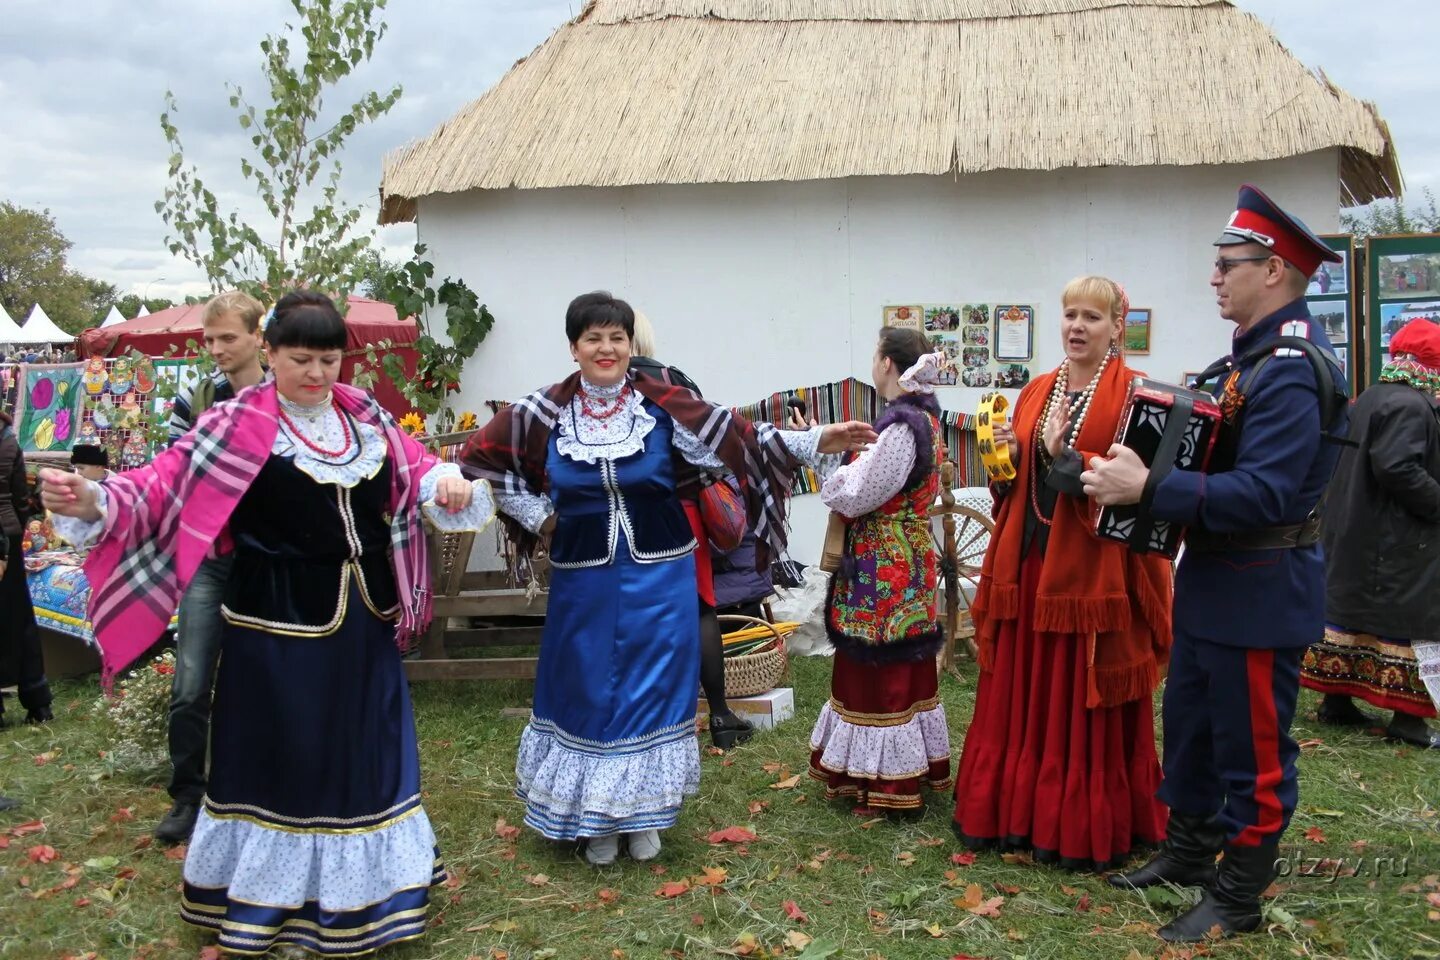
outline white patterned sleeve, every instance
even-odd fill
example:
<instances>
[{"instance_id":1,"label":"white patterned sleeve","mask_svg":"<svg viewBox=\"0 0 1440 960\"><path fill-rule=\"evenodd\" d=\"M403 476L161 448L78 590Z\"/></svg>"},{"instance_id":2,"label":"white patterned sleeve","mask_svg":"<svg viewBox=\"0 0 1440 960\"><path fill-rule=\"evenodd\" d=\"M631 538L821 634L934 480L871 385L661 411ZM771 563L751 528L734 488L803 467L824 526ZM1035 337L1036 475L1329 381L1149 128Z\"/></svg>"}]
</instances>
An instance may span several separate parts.
<instances>
[{"instance_id":1,"label":"white patterned sleeve","mask_svg":"<svg viewBox=\"0 0 1440 960\"><path fill-rule=\"evenodd\" d=\"M96 495L96 505L101 515L100 519L92 521L51 513L50 518L52 526L57 536L78 549L84 549L94 546L104 533L105 521L109 506L107 493L103 485L91 480L87 482Z\"/></svg>"},{"instance_id":2,"label":"white patterned sleeve","mask_svg":"<svg viewBox=\"0 0 1440 960\"><path fill-rule=\"evenodd\" d=\"M496 494L495 499L499 510L515 520L532 533L539 535L544 524L555 511L553 502L546 496L529 493L519 494Z\"/></svg>"},{"instance_id":3,"label":"white patterned sleeve","mask_svg":"<svg viewBox=\"0 0 1440 960\"><path fill-rule=\"evenodd\" d=\"M785 430L768 423L756 424L757 432L762 438L769 432L773 431L793 456L808 467L817 469L821 467L826 456L817 452L824 427L818 426L805 430Z\"/></svg>"},{"instance_id":4,"label":"white patterned sleeve","mask_svg":"<svg viewBox=\"0 0 1440 960\"><path fill-rule=\"evenodd\" d=\"M769 436L777 436L795 458L810 467L819 467L826 457L817 452L823 427L817 427L800 431L780 429L767 422L756 422L754 426L758 437L763 443ZM729 469L699 437L678 423L674 423L673 445L690 464L705 470L729 474Z\"/></svg>"},{"instance_id":5,"label":"white patterned sleeve","mask_svg":"<svg viewBox=\"0 0 1440 960\"><path fill-rule=\"evenodd\" d=\"M913 432L901 422L889 426L881 433L876 443L851 462L840 467L824 482L821 492L822 500L833 510L848 518L857 518L873 511L902 490L916 460L916 446Z\"/></svg>"},{"instance_id":6,"label":"white patterned sleeve","mask_svg":"<svg viewBox=\"0 0 1440 960\"><path fill-rule=\"evenodd\" d=\"M672 445L688 463L705 470L721 473L729 473L729 469L708 445L695 434L677 422L673 422Z\"/></svg>"},{"instance_id":7,"label":"white patterned sleeve","mask_svg":"<svg viewBox=\"0 0 1440 960\"><path fill-rule=\"evenodd\" d=\"M471 480L472 496L470 504L463 510L453 513L434 501L439 481L446 477L463 478L458 464L441 462L432 467L420 480L419 500L425 515L437 530L447 533L484 531L494 519L497 507L488 481L481 479Z\"/></svg>"}]
</instances>

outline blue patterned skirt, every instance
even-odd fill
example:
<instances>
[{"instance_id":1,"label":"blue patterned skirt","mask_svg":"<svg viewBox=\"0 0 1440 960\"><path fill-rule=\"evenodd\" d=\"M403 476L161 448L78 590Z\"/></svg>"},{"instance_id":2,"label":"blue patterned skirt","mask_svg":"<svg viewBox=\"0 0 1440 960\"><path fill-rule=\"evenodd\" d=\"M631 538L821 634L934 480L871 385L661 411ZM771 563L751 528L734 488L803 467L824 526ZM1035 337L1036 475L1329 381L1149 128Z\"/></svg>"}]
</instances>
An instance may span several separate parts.
<instances>
[{"instance_id":1,"label":"blue patterned skirt","mask_svg":"<svg viewBox=\"0 0 1440 960\"><path fill-rule=\"evenodd\" d=\"M548 838L563 840L667 828L675 823L683 798L699 789L699 758L695 727L699 673L699 629L694 557L640 564L631 557L622 534L614 563L590 568L553 571L539 663L532 720L523 733L517 761L517 794L526 804L525 822Z\"/></svg>"}]
</instances>

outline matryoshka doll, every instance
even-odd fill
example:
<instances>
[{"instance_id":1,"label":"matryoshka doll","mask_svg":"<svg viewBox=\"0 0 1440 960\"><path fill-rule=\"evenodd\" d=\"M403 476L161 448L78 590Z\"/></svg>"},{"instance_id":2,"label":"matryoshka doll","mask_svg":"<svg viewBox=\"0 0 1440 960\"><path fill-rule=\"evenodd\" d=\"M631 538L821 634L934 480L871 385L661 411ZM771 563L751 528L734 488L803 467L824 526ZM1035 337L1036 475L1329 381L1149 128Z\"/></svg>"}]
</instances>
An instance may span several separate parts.
<instances>
[{"instance_id":1,"label":"matryoshka doll","mask_svg":"<svg viewBox=\"0 0 1440 960\"><path fill-rule=\"evenodd\" d=\"M82 421L77 437L76 443L86 445L99 445L99 432L93 419L87 418Z\"/></svg>"},{"instance_id":2,"label":"matryoshka doll","mask_svg":"<svg viewBox=\"0 0 1440 960\"><path fill-rule=\"evenodd\" d=\"M82 382L87 395L93 397L101 395L105 390L107 380L104 359L100 357L92 357L87 362L82 378Z\"/></svg>"},{"instance_id":3,"label":"matryoshka doll","mask_svg":"<svg viewBox=\"0 0 1440 960\"><path fill-rule=\"evenodd\" d=\"M123 429L131 429L139 425L142 417L142 413L136 393L132 391L126 394L119 406L119 416L117 425Z\"/></svg>"},{"instance_id":4,"label":"matryoshka doll","mask_svg":"<svg viewBox=\"0 0 1440 960\"><path fill-rule=\"evenodd\" d=\"M110 383L110 393L119 396L129 392L132 386L132 367L131 362L128 358L122 357L115 360L111 369L109 377Z\"/></svg>"},{"instance_id":5,"label":"matryoshka doll","mask_svg":"<svg viewBox=\"0 0 1440 960\"><path fill-rule=\"evenodd\" d=\"M144 466L147 460L144 442L140 432L132 430L128 435L120 459L122 469L133 469Z\"/></svg>"},{"instance_id":6,"label":"matryoshka doll","mask_svg":"<svg viewBox=\"0 0 1440 960\"><path fill-rule=\"evenodd\" d=\"M31 520L27 526L22 541L22 552L27 553L36 553L44 551L48 546L48 542L45 536L43 524L40 520Z\"/></svg>"},{"instance_id":7,"label":"matryoshka doll","mask_svg":"<svg viewBox=\"0 0 1440 960\"><path fill-rule=\"evenodd\" d=\"M142 394L146 394L155 388L155 372L152 360L148 357L143 357L134 364L135 390Z\"/></svg>"}]
</instances>

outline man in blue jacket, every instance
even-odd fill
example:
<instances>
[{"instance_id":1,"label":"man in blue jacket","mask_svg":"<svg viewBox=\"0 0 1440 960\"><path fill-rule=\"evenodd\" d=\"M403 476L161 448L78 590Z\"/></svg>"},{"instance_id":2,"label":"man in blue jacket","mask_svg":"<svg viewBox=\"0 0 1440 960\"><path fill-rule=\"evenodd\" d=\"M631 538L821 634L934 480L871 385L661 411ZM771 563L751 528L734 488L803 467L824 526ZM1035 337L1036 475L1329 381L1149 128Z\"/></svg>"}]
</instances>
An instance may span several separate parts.
<instances>
[{"instance_id":1,"label":"man in blue jacket","mask_svg":"<svg viewBox=\"0 0 1440 960\"><path fill-rule=\"evenodd\" d=\"M1340 259L1300 221L1288 215L1253 186L1242 186L1236 211L1215 245L1221 249L1211 277L1222 316L1236 324L1231 355L1210 368L1224 423L1207 471L1150 471L1132 450L1117 444L1082 475L1086 493L1103 505L1147 502L1154 517L1190 527L1174 590L1174 645L1163 703L1164 779L1159 796L1171 809L1167 840L1158 855L1138 870L1110 878L1116 886L1144 887L1164 882L1207 887L1201 902L1158 931L1166 941L1191 941L1257 929L1261 922L1260 895L1275 878L1279 843L1297 803L1297 745L1289 733L1298 695L1300 663L1306 647L1323 636L1325 583L1317 508L1341 449L1333 440L1346 434L1346 381L1321 326L1311 320L1304 297L1309 280L1321 262Z\"/></svg>"}]
</instances>

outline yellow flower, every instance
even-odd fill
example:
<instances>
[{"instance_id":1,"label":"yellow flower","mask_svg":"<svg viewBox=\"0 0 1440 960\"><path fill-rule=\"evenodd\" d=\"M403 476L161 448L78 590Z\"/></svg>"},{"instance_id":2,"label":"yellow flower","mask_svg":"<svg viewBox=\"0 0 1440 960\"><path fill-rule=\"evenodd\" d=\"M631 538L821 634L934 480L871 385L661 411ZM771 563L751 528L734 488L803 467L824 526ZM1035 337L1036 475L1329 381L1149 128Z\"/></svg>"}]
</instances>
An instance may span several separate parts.
<instances>
[{"instance_id":1,"label":"yellow flower","mask_svg":"<svg viewBox=\"0 0 1440 960\"><path fill-rule=\"evenodd\" d=\"M418 412L412 411L402 417L398 425L412 436L419 436L424 434L425 428L424 420Z\"/></svg>"},{"instance_id":2,"label":"yellow flower","mask_svg":"<svg viewBox=\"0 0 1440 960\"><path fill-rule=\"evenodd\" d=\"M460 431L467 431L476 429L478 422L478 416L473 412L467 411L462 413L459 419L457 429Z\"/></svg>"}]
</instances>

